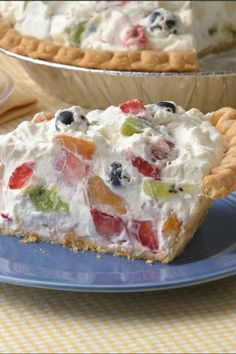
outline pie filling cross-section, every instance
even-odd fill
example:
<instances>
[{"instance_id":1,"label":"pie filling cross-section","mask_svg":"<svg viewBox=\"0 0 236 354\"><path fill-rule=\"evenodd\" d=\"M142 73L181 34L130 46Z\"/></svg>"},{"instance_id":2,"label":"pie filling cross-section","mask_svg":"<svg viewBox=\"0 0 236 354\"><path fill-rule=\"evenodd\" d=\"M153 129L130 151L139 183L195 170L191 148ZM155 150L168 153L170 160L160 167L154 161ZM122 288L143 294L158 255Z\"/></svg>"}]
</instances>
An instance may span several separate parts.
<instances>
[{"instance_id":1,"label":"pie filling cross-section","mask_svg":"<svg viewBox=\"0 0 236 354\"><path fill-rule=\"evenodd\" d=\"M182 251L200 224L208 208L214 199L223 197L236 188L236 111L230 108L224 108L216 112L205 115L195 108L187 111L173 102L167 101L146 105L141 101L134 99L123 103L118 107L112 106L103 111L95 110L85 115L80 106L74 106L65 110L60 110L54 114L41 112L35 115L31 122L24 121L13 131L0 137L0 174L1 178L0 199L0 231L12 235L23 235L26 240L34 241L38 240L63 244L78 250L93 250L155 261L170 262Z\"/></svg>"}]
</instances>

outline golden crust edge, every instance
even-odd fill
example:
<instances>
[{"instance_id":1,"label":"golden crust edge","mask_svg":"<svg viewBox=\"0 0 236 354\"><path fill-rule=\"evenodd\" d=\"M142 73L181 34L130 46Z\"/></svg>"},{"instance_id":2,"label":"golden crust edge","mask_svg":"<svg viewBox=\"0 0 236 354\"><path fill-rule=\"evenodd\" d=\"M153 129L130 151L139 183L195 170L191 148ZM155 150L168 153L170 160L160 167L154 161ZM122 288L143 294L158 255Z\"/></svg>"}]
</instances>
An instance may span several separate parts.
<instances>
[{"instance_id":1,"label":"golden crust edge","mask_svg":"<svg viewBox=\"0 0 236 354\"><path fill-rule=\"evenodd\" d=\"M125 71L130 70L138 71L169 72L194 72L198 70L197 55L195 51L172 52L170 53L159 51L146 50L140 51L116 51L118 52L91 50L85 50L80 48L57 45L44 40L37 39L31 36L22 35L15 31L5 19L0 17L0 46L5 49L16 53L34 58L55 62L63 64L72 65L90 68Z\"/></svg>"},{"instance_id":2,"label":"golden crust edge","mask_svg":"<svg viewBox=\"0 0 236 354\"><path fill-rule=\"evenodd\" d=\"M211 121L212 125L219 131L223 138L226 146L226 150L221 161L219 165L212 169L210 174L204 177L202 185L205 196L206 196L212 199L219 199L225 197L236 189L236 110L230 107L224 107L212 113Z\"/></svg>"}]
</instances>

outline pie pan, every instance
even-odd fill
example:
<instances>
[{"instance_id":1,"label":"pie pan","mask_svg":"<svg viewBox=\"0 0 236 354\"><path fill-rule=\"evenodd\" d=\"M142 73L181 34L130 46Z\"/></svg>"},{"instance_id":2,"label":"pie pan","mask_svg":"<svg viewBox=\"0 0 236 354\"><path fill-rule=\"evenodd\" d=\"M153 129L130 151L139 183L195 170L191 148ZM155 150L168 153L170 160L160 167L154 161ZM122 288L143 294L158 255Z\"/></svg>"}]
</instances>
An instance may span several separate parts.
<instances>
[{"instance_id":1,"label":"pie pan","mask_svg":"<svg viewBox=\"0 0 236 354\"><path fill-rule=\"evenodd\" d=\"M236 97L236 92L234 88L236 84L236 49L216 55L210 55L201 60L201 68L199 72L193 73L168 73L128 72L105 70L83 68L76 66L67 65L44 61L20 55L4 49L0 48L0 51L19 60L21 64L32 79L38 83L48 93L69 104L77 104L89 109L98 108L103 109L111 105L116 105L131 98L138 98L143 100L145 104L162 100L167 100L174 101L179 105L187 109L195 107L204 112L214 111L224 106L228 106L235 107Z\"/></svg>"}]
</instances>

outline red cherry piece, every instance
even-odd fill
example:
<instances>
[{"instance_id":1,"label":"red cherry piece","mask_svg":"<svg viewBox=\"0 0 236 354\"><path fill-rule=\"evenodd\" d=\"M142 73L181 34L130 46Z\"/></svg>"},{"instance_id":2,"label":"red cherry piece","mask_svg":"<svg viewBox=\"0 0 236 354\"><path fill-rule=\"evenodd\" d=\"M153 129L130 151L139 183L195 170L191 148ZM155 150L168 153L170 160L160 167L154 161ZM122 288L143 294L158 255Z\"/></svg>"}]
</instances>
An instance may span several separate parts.
<instances>
[{"instance_id":1,"label":"red cherry piece","mask_svg":"<svg viewBox=\"0 0 236 354\"><path fill-rule=\"evenodd\" d=\"M160 180L160 172L159 168L142 159L143 158L135 156L133 157L132 158L132 162L133 166L137 168L140 173L147 177L151 177L156 180Z\"/></svg>"},{"instance_id":2,"label":"red cherry piece","mask_svg":"<svg viewBox=\"0 0 236 354\"><path fill-rule=\"evenodd\" d=\"M2 213L0 214L3 219L5 219L10 222L13 222L13 219L8 216L7 214Z\"/></svg>"},{"instance_id":3,"label":"red cherry piece","mask_svg":"<svg viewBox=\"0 0 236 354\"><path fill-rule=\"evenodd\" d=\"M20 189L24 187L30 180L32 178L34 166L36 164L33 162L26 162L28 163L24 163L16 168L12 174L9 180L8 187L11 189Z\"/></svg>"},{"instance_id":4,"label":"red cherry piece","mask_svg":"<svg viewBox=\"0 0 236 354\"><path fill-rule=\"evenodd\" d=\"M166 141L167 144L169 145L170 149L174 149L175 148L175 144L174 143L170 141Z\"/></svg>"},{"instance_id":5,"label":"red cherry piece","mask_svg":"<svg viewBox=\"0 0 236 354\"><path fill-rule=\"evenodd\" d=\"M98 233L99 234L103 236L108 237L115 235L119 235L122 231L124 229L124 225L122 220L121 219L95 209L91 209L93 210L90 210L96 229Z\"/></svg>"},{"instance_id":6,"label":"red cherry piece","mask_svg":"<svg viewBox=\"0 0 236 354\"><path fill-rule=\"evenodd\" d=\"M123 103L119 106L123 113L128 113L134 115L142 114L143 115L146 111L143 101L137 99L133 99Z\"/></svg>"},{"instance_id":7,"label":"red cherry piece","mask_svg":"<svg viewBox=\"0 0 236 354\"><path fill-rule=\"evenodd\" d=\"M172 142L163 140L160 140L155 143L151 144L151 154L154 160L162 160L167 159L170 152L174 147L175 146Z\"/></svg>"},{"instance_id":8,"label":"red cherry piece","mask_svg":"<svg viewBox=\"0 0 236 354\"><path fill-rule=\"evenodd\" d=\"M135 237L143 246L147 247L153 251L158 249L158 244L156 232L155 233L153 222L149 220L132 220L128 225L128 232L131 237Z\"/></svg>"},{"instance_id":9,"label":"red cherry piece","mask_svg":"<svg viewBox=\"0 0 236 354\"><path fill-rule=\"evenodd\" d=\"M141 25L137 24L138 25L131 25L131 26L126 33L123 40L123 44L125 47L129 47L133 45L139 45L137 46L141 49L144 49L148 41L148 39L145 33L145 27Z\"/></svg>"},{"instance_id":10,"label":"red cherry piece","mask_svg":"<svg viewBox=\"0 0 236 354\"><path fill-rule=\"evenodd\" d=\"M70 152L66 150L61 150L57 156L56 158L55 169L62 175L65 182L69 185L73 185L86 176L89 172L89 166L85 163L81 161L78 157L76 157Z\"/></svg>"}]
</instances>

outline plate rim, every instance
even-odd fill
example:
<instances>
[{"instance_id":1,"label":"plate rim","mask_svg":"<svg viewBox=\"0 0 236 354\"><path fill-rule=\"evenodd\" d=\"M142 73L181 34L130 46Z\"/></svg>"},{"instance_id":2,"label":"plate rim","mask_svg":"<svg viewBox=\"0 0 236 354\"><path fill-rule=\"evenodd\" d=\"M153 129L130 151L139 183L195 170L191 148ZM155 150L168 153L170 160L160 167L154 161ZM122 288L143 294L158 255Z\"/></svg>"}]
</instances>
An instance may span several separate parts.
<instances>
[{"instance_id":1,"label":"plate rim","mask_svg":"<svg viewBox=\"0 0 236 354\"><path fill-rule=\"evenodd\" d=\"M144 284L140 283L111 285L101 284L94 284L90 285L86 284L70 283L46 280L28 279L23 277L9 276L0 273L0 283L18 286L23 286L50 290L54 290L80 292L107 293L123 293L140 292L157 291L182 288L192 286L203 284L236 275L236 257L235 262L228 266L221 265L222 267L200 275L195 277L188 275L184 280L178 279L163 284L160 281L155 284L155 282L147 282ZM203 264L214 258L219 259L226 255L230 255L233 257L232 252L236 250L236 242L224 251L212 256L189 263L192 264ZM18 243L19 242L18 237L14 237ZM10 237L5 235L3 236Z\"/></svg>"}]
</instances>

